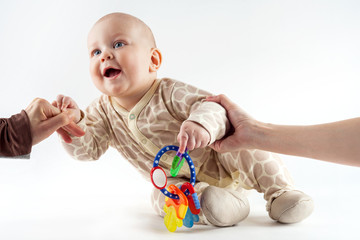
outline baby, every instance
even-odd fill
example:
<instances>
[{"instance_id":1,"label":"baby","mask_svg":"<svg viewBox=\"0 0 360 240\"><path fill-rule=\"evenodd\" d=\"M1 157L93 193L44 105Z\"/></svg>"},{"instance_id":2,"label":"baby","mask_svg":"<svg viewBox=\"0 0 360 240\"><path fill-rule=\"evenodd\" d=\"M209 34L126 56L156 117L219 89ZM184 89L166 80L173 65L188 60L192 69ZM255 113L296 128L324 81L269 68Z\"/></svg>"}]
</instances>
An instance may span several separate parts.
<instances>
[{"instance_id":1,"label":"baby","mask_svg":"<svg viewBox=\"0 0 360 240\"><path fill-rule=\"evenodd\" d=\"M257 150L245 150L222 154L215 152L208 146L222 137L230 130L225 110L219 104L203 101L210 94L187 84L167 78L157 79L157 72L162 62L162 55L157 47L151 30L145 23L133 16L122 13L113 13L103 17L95 23L88 36L88 48L90 60L90 71L93 83L104 94L92 103L83 113L71 98L59 95L54 105L62 109L70 108L76 111L76 123L85 130L86 134L82 137L71 136L64 128L58 131L64 140L64 147L75 158L81 160L97 160L110 146L118 150L146 179L150 180L150 174L153 164L154 157L161 148L167 145L179 145L182 152L187 147L195 165L197 177L195 188L200 198L201 204L200 223L221 226L231 226L245 219L249 213L249 205L243 189L255 189L263 194L267 204L267 209L271 218L282 223L293 223L301 221L311 214L313 207L313 201L308 195L294 189L291 178L279 158L270 153ZM158 214L164 216L163 208L165 196L158 190L154 188L152 199L152 204ZM190 173L186 163L176 178L168 177L168 184L180 185L189 181ZM173 157L169 154L162 157L160 164L168 176Z\"/></svg>"}]
</instances>

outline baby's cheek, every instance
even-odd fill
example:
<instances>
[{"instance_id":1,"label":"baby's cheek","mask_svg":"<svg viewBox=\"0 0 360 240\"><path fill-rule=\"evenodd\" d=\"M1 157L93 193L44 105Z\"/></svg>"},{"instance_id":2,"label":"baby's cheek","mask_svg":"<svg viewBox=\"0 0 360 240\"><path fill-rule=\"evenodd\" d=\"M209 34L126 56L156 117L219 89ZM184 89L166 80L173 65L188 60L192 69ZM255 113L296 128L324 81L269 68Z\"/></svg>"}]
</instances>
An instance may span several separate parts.
<instances>
[{"instance_id":1,"label":"baby's cheek","mask_svg":"<svg viewBox=\"0 0 360 240\"><path fill-rule=\"evenodd\" d=\"M90 75L93 77L94 76L99 76L101 73L100 66L98 62L96 61L90 61L89 68Z\"/></svg>"},{"instance_id":2,"label":"baby's cheek","mask_svg":"<svg viewBox=\"0 0 360 240\"><path fill-rule=\"evenodd\" d=\"M99 69L95 67L90 66L90 74L91 78L95 85L96 85L97 82L101 82L102 78L102 75Z\"/></svg>"}]
</instances>

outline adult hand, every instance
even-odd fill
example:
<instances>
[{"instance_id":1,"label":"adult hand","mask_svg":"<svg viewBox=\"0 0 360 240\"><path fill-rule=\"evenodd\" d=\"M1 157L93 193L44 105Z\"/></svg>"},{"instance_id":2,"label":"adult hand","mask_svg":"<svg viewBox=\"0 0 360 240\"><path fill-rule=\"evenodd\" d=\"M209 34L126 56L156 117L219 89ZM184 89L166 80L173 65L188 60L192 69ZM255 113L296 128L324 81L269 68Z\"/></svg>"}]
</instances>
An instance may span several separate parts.
<instances>
[{"instance_id":1,"label":"adult hand","mask_svg":"<svg viewBox=\"0 0 360 240\"><path fill-rule=\"evenodd\" d=\"M217 152L227 152L236 151L243 148L251 148L251 137L252 135L251 128L256 122L253 118L249 116L246 112L239 107L228 98L224 95L220 95L216 96L210 96L206 98L206 100L218 103L226 109L228 118L233 127L233 131L228 135L222 139L215 142L210 146Z\"/></svg>"},{"instance_id":2,"label":"adult hand","mask_svg":"<svg viewBox=\"0 0 360 240\"><path fill-rule=\"evenodd\" d=\"M227 137L214 143L211 147L215 150L220 152L233 151L243 148L253 148L267 151L316 159L336 163L360 167L360 118L347 119L341 121L315 125L301 126L278 125L257 121L253 119L240 108L223 95L208 97L207 100L219 103L227 110L229 120L234 128L234 132Z\"/></svg>"},{"instance_id":3,"label":"adult hand","mask_svg":"<svg viewBox=\"0 0 360 240\"><path fill-rule=\"evenodd\" d=\"M48 137L58 129L65 126L68 131L73 135L78 137L82 136L86 133L71 120L74 118L74 113L70 110L62 112L57 108L53 106L47 101L43 99L35 98L25 110L29 118L32 136L32 146L40 142Z\"/></svg>"},{"instance_id":4,"label":"adult hand","mask_svg":"<svg viewBox=\"0 0 360 240\"><path fill-rule=\"evenodd\" d=\"M75 124L74 123L78 123L80 121L81 117L81 110L73 99L67 96L62 95L58 95L55 102L54 100L52 104L52 105L62 111L69 111L71 112L73 117L71 122L75 122L71 124L58 129L57 132L67 144L72 142L72 132L71 128L68 127Z\"/></svg>"}]
</instances>

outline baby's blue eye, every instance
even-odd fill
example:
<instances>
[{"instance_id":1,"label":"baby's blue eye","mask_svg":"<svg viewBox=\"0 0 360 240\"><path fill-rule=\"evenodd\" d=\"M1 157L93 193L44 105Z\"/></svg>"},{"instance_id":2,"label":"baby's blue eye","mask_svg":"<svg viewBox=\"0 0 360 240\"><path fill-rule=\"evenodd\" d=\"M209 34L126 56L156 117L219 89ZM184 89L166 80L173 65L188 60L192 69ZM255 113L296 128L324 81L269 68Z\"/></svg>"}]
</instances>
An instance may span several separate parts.
<instances>
[{"instance_id":1,"label":"baby's blue eye","mask_svg":"<svg viewBox=\"0 0 360 240\"><path fill-rule=\"evenodd\" d=\"M97 50L93 51L93 56L96 56L102 53L101 52L100 50Z\"/></svg>"},{"instance_id":2,"label":"baby's blue eye","mask_svg":"<svg viewBox=\"0 0 360 240\"><path fill-rule=\"evenodd\" d=\"M121 42L117 42L116 44L115 42L114 48L119 48L124 46L125 44Z\"/></svg>"}]
</instances>

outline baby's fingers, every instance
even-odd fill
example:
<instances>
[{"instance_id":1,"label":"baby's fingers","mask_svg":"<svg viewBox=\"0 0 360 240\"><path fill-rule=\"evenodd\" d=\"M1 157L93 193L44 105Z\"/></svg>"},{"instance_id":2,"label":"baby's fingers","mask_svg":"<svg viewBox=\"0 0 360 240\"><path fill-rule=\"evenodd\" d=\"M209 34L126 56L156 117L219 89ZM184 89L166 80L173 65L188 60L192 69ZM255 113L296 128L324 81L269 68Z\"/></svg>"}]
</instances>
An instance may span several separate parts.
<instances>
[{"instance_id":1,"label":"baby's fingers","mask_svg":"<svg viewBox=\"0 0 360 240\"><path fill-rule=\"evenodd\" d=\"M72 104L72 99L69 97L65 97L67 96L63 97L62 102L61 110L64 110L68 108L68 107L72 108L73 107Z\"/></svg>"},{"instance_id":2,"label":"baby's fingers","mask_svg":"<svg viewBox=\"0 0 360 240\"><path fill-rule=\"evenodd\" d=\"M59 108L56 100L52 102L52 106L57 107L55 108Z\"/></svg>"},{"instance_id":3,"label":"baby's fingers","mask_svg":"<svg viewBox=\"0 0 360 240\"><path fill-rule=\"evenodd\" d=\"M62 128L65 130L66 130L66 132L74 136L79 137L83 136L85 133L78 125L73 122L72 122Z\"/></svg>"},{"instance_id":4,"label":"baby's fingers","mask_svg":"<svg viewBox=\"0 0 360 240\"><path fill-rule=\"evenodd\" d=\"M188 143L189 136L188 135L185 131L181 129L179 134L178 135L177 139L179 143L179 151L180 153L184 153L187 145Z\"/></svg>"},{"instance_id":5,"label":"baby's fingers","mask_svg":"<svg viewBox=\"0 0 360 240\"><path fill-rule=\"evenodd\" d=\"M195 145L194 149L199 148L203 148L207 146L207 142L204 140L197 140Z\"/></svg>"},{"instance_id":6,"label":"baby's fingers","mask_svg":"<svg viewBox=\"0 0 360 240\"><path fill-rule=\"evenodd\" d=\"M64 109L63 102L63 100L65 96L61 94L57 96L56 100L56 104L59 109L62 110Z\"/></svg>"},{"instance_id":7,"label":"baby's fingers","mask_svg":"<svg viewBox=\"0 0 360 240\"><path fill-rule=\"evenodd\" d=\"M194 150L196 146L197 143L196 138L194 135L190 135L188 138L187 145L184 147L187 147L189 151Z\"/></svg>"},{"instance_id":8,"label":"baby's fingers","mask_svg":"<svg viewBox=\"0 0 360 240\"><path fill-rule=\"evenodd\" d=\"M64 129L60 128L57 130L57 132L62 138L66 143L71 143L72 141L72 140L68 133Z\"/></svg>"},{"instance_id":9,"label":"baby's fingers","mask_svg":"<svg viewBox=\"0 0 360 240\"><path fill-rule=\"evenodd\" d=\"M63 110L69 107L73 107L72 100L71 98L63 95L58 95L56 100L57 104L57 107L61 110Z\"/></svg>"}]
</instances>

